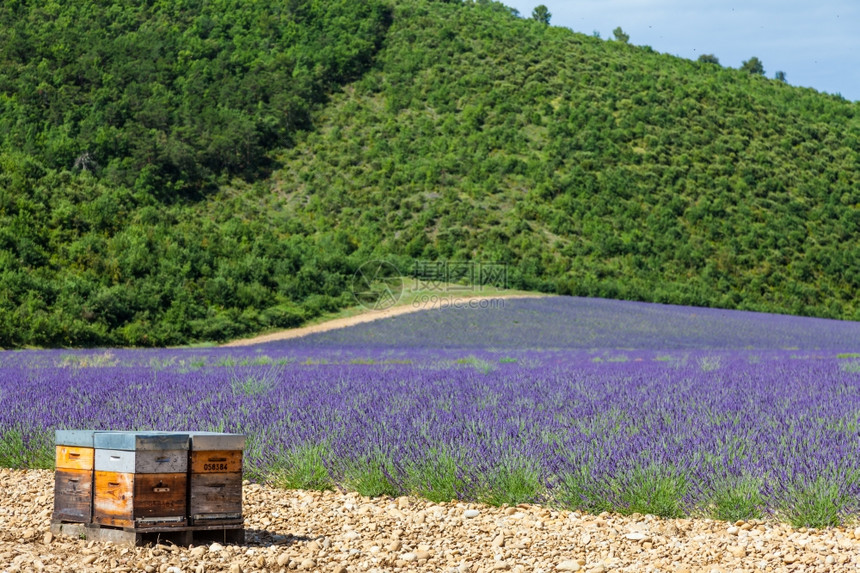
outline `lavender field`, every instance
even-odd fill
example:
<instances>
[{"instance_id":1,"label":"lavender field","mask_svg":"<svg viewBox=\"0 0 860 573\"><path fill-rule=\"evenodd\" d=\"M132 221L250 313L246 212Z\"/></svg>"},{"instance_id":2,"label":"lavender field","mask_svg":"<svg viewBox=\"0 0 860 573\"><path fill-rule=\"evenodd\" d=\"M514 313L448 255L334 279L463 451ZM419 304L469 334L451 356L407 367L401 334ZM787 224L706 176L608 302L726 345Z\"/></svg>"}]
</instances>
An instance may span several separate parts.
<instances>
[{"instance_id":1,"label":"lavender field","mask_svg":"<svg viewBox=\"0 0 860 573\"><path fill-rule=\"evenodd\" d=\"M368 495L414 493L435 500L458 498L498 504L537 501L570 508L723 518L775 517L800 525L825 526L856 520L860 508L860 324L708 309L562 297L505 301L504 308L427 311L293 340L250 347L143 350L0 351L0 466L51 467L53 429L64 428L245 431L250 438L244 467L250 477L291 487L320 488L342 486Z\"/></svg>"}]
</instances>

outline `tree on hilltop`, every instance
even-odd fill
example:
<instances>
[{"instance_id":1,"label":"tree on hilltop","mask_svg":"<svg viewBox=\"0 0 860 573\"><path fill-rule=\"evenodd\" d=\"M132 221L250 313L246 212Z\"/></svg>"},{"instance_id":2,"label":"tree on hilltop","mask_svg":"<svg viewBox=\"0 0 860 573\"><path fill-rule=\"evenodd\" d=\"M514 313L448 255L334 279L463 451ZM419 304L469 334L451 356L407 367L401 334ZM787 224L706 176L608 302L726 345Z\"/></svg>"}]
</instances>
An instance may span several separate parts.
<instances>
[{"instance_id":1,"label":"tree on hilltop","mask_svg":"<svg viewBox=\"0 0 860 573\"><path fill-rule=\"evenodd\" d=\"M698 61L702 63L706 63L711 64L720 65L719 59L715 55L711 54L702 54L698 57Z\"/></svg>"},{"instance_id":2,"label":"tree on hilltop","mask_svg":"<svg viewBox=\"0 0 860 573\"><path fill-rule=\"evenodd\" d=\"M615 38L615 40L625 44L629 42L629 35L624 32L622 28L619 26L613 30L613 34Z\"/></svg>"},{"instance_id":3,"label":"tree on hilltop","mask_svg":"<svg viewBox=\"0 0 860 573\"><path fill-rule=\"evenodd\" d=\"M774 77L775 79L784 83L787 83L786 75L787 74L783 71L780 70L775 72Z\"/></svg>"},{"instance_id":4,"label":"tree on hilltop","mask_svg":"<svg viewBox=\"0 0 860 573\"><path fill-rule=\"evenodd\" d=\"M762 63L757 57L753 56L753 57L742 63L741 70L749 72L751 74L765 76L765 71Z\"/></svg>"},{"instance_id":5,"label":"tree on hilltop","mask_svg":"<svg viewBox=\"0 0 860 573\"><path fill-rule=\"evenodd\" d=\"M546 25L549 25L552 14L549 12L548 8L544 5L539 5L535 7L532 13L532 19L533 19Z\"/></svg>"}]
</instances>

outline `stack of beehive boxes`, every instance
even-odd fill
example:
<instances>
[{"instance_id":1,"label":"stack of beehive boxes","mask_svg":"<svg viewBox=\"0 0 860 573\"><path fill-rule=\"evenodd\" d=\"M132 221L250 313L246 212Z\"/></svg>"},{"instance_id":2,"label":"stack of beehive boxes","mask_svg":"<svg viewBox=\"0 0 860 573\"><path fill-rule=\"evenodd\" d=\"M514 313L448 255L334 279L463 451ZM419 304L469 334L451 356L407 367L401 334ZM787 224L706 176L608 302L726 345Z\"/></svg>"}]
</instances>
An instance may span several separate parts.
<instances>
[{"instance_id":1,"label":"stack of beehive boxes","mask_svg":"<svg viewBox=\"0 0 860 573\"><path fill-rule=\"evenodd\" d=\"M91 523L92 517L94 450L93 431L56 431L56 469L55 474L54 521L70 523Z\"/></svg>"},{"instance_id":2,"label":"stack of beehive boxes","mask_svg":"<svg viewBox=\"0 0 860 573\"><path fill-rule=\"evenodd\" d=\"M242 457L245 441L244 435L204 432L121 432L57 431L54 521L55 532L121 541L141 541L135 533L154 532L186 532L179 542L190 542L194 531L232 530L231 540L241 539L242 516ZM86 531L69 529L68 523L86 527ZM130 534L130 538L117 533L118 528Z\"/></svg>"},{"instance_id":3,"label":"stack of beehive boxes","mask_svg":"<svg viewBox=\"0 0 860 573\"><path fill-rule=\"evenodd\" d=\"M149 526L186 525L189 438L187 434L118 432L114 433L96 433L94 437L94 471L93 522L101 525L142 528Z\"/></svg>"},{"instance_id":4,"label":"stack of beehive boxes","mask_svg":"<svg viewBox=\"0 0 860 573\"><path fill-rule=\"evenodd\" d=\"M197 432L191 434L189 516L193 525L210 524L229 524L242 523L242 459L245 442L245 435Z\"/></svg>"}]
</instances>

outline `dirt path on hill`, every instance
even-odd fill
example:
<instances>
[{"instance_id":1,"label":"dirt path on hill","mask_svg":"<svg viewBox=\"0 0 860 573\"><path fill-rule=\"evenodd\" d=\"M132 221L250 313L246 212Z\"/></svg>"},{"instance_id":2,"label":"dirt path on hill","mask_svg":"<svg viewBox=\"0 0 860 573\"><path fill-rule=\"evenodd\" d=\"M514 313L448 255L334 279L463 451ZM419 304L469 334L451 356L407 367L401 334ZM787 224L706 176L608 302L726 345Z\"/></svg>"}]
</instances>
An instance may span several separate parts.
<instances>
[{"instance_id":1,"label":"dirt path on hill","mask_svg":"<svg viewBox=\"0 0 860 573\"><path fill-rule=\"evenodd\" d=\"M429 296L420 298L413 304L395 306L384 310L370 311L354 316L334 319L321 323L262 335L251 338L232 341L221 346L228 347L245 346L281 340L291 339L342 328L424 310L435 310L443 308L473 308L492 300L504 300L530 298L540 298L550 295L534 294L523 294L461 297L445 294L437 296Z\"/></svg>"},{"instance_id":2,"label":"dirt path on hill","mask_svg":"<svg viewBox=\"0 0 860 573\"><path fill-rule=\"evenodd\" d=\"M436 572L441 573L552 573L570 571L585 573L733 573L782 572L839 573L856 571L860 561L860 528L840 527L823 530L794 529L784 524L760 521L729 523L707 519L664 520L649 515L585 514L526 504L508 508L456 502L434 503L418 498L363 497L355 493L278 490L267 485L244 483L245 542L238 545L207 544L189 548L163 544L146 548L49 534L53 503L53 472L46 470L0 470L0 573L286 573L293 570L338 573Z\"/></svg>"}]
</instances>

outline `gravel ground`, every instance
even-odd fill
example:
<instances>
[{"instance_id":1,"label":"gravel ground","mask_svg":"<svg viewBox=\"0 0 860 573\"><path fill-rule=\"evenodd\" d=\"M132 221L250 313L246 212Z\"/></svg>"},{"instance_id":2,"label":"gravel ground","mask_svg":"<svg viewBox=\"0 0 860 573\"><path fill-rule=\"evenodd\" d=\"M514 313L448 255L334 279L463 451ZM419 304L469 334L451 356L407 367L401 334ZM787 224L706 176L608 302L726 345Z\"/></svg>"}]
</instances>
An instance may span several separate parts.
<instances>
[{"instance_id":1,"label":"gravel ground","mask_svg":"<svg viewBox=\"0 0 860 573\"><path fill-rule=\"evenodd\" d=\"M50 535L49 528L53 504L53 474L49 471L0 470L0 572L124 572L141 571L167 573L210 572L243 573L298 570L335 572L394 571L488 572L493 571L553 572L558 571L714 572L793 571L827 572L860 571L860 529L796 530L787 525L767 522L729 523L710 520L662 520L651 516L587 515L526 505L498 508L460 503L437 504L414 498L364 498L355 493L286 491L255 484L244 485L247 541L243 546L206 545L188 548L165 545L134 547Z\"/></svg>"}]
</instances>

